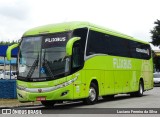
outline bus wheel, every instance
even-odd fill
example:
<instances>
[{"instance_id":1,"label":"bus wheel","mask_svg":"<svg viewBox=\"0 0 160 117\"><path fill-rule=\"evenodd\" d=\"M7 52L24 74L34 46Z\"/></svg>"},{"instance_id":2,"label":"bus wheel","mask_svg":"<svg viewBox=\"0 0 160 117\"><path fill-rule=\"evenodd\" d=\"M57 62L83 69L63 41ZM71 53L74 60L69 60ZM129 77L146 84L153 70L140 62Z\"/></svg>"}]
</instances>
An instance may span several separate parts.
<instances>
[{"instance_id":1,"label":"bus wheel","mask_svg":"<svg viewBox=\"0 0 160 117\"><path fill-rule=\"evenodd\" d=\"M97 102L98 98L98 90L97 86L93 83L91 83L89 91L89 97L85 99L84 98L84 103L87 104L92 105L90 104L95 104Z\"/></svg>"},{"instance_id":2,"label":"bus wheel","mask_svg":"<svg viewBox=\"0 0 160 117\"><path fill-rule=\"evenodd\" d=\"M47 108L54 108L54 106L56 102L54 101L41 101L42 105L46 107Z\"/></svg>"},{"instance_id":3,"label":"bus wheel","mask_svg":"<svg viewBox=\"0 0 160 117\"><path fill-rule=\"evenodd\" d=\"M140 80L139 86L139 90L136 92L131 93L130 95L134 97L134 96L139 97L143 96L144 88L143 82L141 81Z\"/></svg>"},{"instance_id":4,"label":"bus wheel","mask_svg":"<svg viewBox=\"0 0 160 117\"><path fill-rule=\"evenodd\" d=\"M143 96L144 89L143 82L141 80L139 84L139 89L136 93L136 96L140 97Z\"/></svg>"}]
</instances>

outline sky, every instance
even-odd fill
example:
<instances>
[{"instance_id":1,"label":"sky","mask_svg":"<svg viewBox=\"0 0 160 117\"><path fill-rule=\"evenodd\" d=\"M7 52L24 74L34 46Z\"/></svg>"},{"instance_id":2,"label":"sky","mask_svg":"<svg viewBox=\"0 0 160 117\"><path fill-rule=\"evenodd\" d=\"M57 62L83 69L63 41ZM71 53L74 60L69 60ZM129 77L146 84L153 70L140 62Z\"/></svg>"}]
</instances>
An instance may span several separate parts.
<instances>
[{"instance_id":1,"label":"sky","mask_svg":"<svg viewBox=\"0 0 160 117\"><path fill-rule=\"evenodd\" d=\"M128 35L143 41L151 42L151 37L150 30L152 30L155 25L154 23L158 18L160 21L160 12L159 14L160 9L159 4L160 6L160 0L0 0L0 41L9 41L16 40L20 39L25 31L32 28L43 25L50 24L73 21L86 21L95 24L121 32ZM157 47L151 47L155 50L160 49Z\"/></svg>"}]
</instances>

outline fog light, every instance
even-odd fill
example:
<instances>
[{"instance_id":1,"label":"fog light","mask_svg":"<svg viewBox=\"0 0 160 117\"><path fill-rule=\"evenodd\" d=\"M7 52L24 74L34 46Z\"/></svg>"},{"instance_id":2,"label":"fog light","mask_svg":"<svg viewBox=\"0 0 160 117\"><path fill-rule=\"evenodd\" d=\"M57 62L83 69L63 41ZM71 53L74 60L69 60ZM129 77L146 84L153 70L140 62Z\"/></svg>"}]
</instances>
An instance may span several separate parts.
<instances>
[{"instance_id":1,"label":"fog light","mask_svg":"<svg viewBox=\"0 0 160 117\"><path fill-rule=\"evenodd\" d=\"M67 95L69 91L68 90L66 91L61 93L61 96L63 96Z\"/></svg>"}]
</instances>

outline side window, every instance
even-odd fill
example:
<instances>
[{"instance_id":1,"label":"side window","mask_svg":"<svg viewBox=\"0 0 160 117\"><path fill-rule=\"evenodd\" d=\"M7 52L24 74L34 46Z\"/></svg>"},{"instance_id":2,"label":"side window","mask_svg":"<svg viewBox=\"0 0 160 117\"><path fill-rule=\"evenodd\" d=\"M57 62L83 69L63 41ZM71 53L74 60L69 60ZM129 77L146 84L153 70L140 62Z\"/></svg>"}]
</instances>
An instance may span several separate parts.
<instances>
[{"instance_id":1,"label":"side window","mask_svg":"<svg viewBox=\"0 0 160 117\"><path fill-rule=\"evenodd\" d=\"M146 44L131 40L120 37L115 36L111 35L109 35L94 31L90 30L88 39L87 48L86 54L87 56L95 54L106 54L116 56L127 57L131 58L146 59L150 59L151 57L151 50L149 45L147 44Z\"/></svg>"},{"instance_id":2,"label":"side window","mask_svg":"<svg viewBox=\"0 0 160 117\"><path fill-rule=\"evenodd\" d=\"M93 31L90 31L88 39L87 50L87 57L88 55L97 54L106 54L116 56L130 57L129 45L129 41L127 39L123 39L119 37L114 36L101 33Z\"/></svg>"},{"instance_id":3,"label":"side window","mask_svg":"<svg viewBox=\"0 0 160 117\"><path fill-rule=\"evenodd\" d=\"M73 62L72 67L75 68L80 66L80 62L79 58L81 57L79 57L80 49L79 44L77 42L75 45L74 43L73 52Z\"/></svg>"},{"instance_id":4,"label":"side window","mask_svg":"<svg viewBox=\"0 0 160 117\"><path fill-rule=\"evenodd\" d=\"M73 51L72 56L72 63L71 68L72 66L72 71L71 71L72 73L75 72L83 67L84 63L84 54L85 50L86 40L88 29L89 28L78 28L80 29L75 29L73 32L73 37L80 37L81 39L75 42L73 46L72 53Z\"/></svg>"},{"instance_id":5,"label":"side window","mask_svg":"<svg viewBox=\"0 0 160 117\"><path fill-rule=\"evenodd\" d=\"M150 45L141 43L139 42L134 41L130 41L130 45L131 57L134 58L142 59L146 59L146 60L151 58L151 52Z\"/></svg>"},{"instance_id":6,"label":"side window","mask_svg":"<svg viewBox=\"0 0 160 117\"><path fill-rule=\"evenodd\" d=\"M82 65L83 67L83 58L84 60L81 48L80 43L79 42L81 41L76 41L78 42L75 42L73 46L73 50L71 51L73 51L72 58L72 67L74 70L75 71L81 67Z\"/></svg>"},{"instance_id":7,"label":"side window","mask_svg":"<svg viewBox=\"0 0 160 117\"><path fill-rule=\"evenodd\" d=\"M118 37L113 36L109 36L109 49L108 47L109 52L107 52L111 55L118 56L126 57L130 57L129 42L129 40Z\"/></svg>"},{"instance_id":8,"label":"side window","mask_svg":"<svg viewBox=\"0 0 160 117\"><path fill-rule=\"evenodd\" d=\"M97 32L90 30L88 40L87 46L87 50L86 55L89 56L87 55L98 54L107 54L107 40L105 36L105 34Z\"/></svg>"},{"instance_id":9,"label":"side window","mask_svg":"<svg viewBox=\"0 0 160 117\"><path fill-rule=\"evenodd\" d=\"M80 40L80 44L82 52L83 56L84 55L85 47L86 43L86 39L88 30L88 28L82 28L78 29L75 29L73 32L73 36L82 38ZM83 57L83 58L84 58L85 57Z\"/></svg>"},{"instance_id":10,"label":"side window","mask_svg":"<svg viewBox=\"0 0 160 117\"><path fill-rule=\"evenodd\" d=\"M140 48L140 43L135 41L130 41L130 48L131 54L131 58L136 58L140 59L141 58L141 54L136 51L136 48Z\"/></svg>"},{"instance_id":11,"label":"side window","mask_svg":"<svg viewBox=\"0 0 160 117\"><path fill-rule=\"evenodd\" d=\"M150 59L151 57L151 52L150 45L145 44L141 44L140 48L145 51L141 53L142 60L143 59Z\"/></svg>"}]
</instances>

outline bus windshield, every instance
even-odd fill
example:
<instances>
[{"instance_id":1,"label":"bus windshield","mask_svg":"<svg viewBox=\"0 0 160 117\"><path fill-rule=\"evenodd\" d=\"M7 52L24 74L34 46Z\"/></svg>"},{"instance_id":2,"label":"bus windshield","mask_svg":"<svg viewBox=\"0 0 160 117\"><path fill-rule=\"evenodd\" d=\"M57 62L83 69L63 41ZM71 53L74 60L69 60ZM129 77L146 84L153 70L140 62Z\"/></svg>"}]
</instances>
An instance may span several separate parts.
<instances>
[{"instance_id":1,"label":"bus windshield","mask_svg":"<svg viewBox=\"0 0 160 117\"><path fill-rule=\"evenodd\" d=\"M69 59L70 58L66 57L66 46L67 42L70 38L70 32L66 32L64 33L59 33L41 36L33 37L24 37L22 40L20 48L18 65L19 69L19 77L28 78L32 78L36 79L41 78L53 78L57 76L58 75L63 75L68 72L69 72Z\"/></svg>"}]
</instances>

